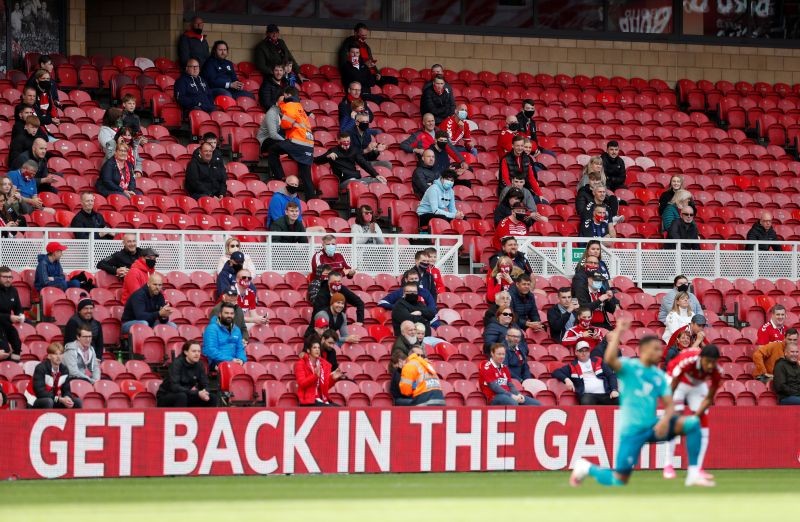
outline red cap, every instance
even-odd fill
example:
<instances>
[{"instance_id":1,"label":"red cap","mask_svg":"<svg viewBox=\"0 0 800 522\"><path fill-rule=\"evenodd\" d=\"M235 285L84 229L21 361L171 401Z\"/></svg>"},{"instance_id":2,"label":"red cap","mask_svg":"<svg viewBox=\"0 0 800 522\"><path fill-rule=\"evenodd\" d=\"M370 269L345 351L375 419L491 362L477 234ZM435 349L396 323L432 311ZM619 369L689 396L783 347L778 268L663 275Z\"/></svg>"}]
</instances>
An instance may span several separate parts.
<instances>
[{"instance_id":1,"label":"red cap","mask_svg":"<svg viewBox=\"0 0 800 522\"><path fill-rule=\"evenodd\" d=\"M315 328L325 328L329 325L329 321L324 317L320 317L316 319L314 324Z\"/></svg>"},{"instance_id":2,"label":"red cap","mask_svg":"<svg viewBox=\"0 0 800 522\"><path fill-rule=\"evenodd\" d=\"M63 251L67 250L67 247L57 242L51 242L47 244L46 249L47 254L51 254L57 251Z\"/></svg>"}]
</instances>

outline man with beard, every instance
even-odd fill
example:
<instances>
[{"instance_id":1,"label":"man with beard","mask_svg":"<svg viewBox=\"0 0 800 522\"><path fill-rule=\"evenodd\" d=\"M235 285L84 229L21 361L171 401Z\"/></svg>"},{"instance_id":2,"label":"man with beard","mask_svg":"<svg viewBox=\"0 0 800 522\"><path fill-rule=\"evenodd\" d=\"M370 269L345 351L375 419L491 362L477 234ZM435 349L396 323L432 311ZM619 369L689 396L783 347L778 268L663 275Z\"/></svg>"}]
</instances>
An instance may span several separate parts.
<instances>
[{"instance_id":1,"label":"man with beard","mask_svg":"<svg viewBox=\"0 0 800 522\"><path fill-rule=\"evenodd\" d=\"M237 364L243 364L247 359L241 330L234 324L235 306L228 303L223 303L218 316L213 318L204 331L202 352L208 359L210 368L215 368L220 362L233 362Z\"/></svg>"}]
</instances>

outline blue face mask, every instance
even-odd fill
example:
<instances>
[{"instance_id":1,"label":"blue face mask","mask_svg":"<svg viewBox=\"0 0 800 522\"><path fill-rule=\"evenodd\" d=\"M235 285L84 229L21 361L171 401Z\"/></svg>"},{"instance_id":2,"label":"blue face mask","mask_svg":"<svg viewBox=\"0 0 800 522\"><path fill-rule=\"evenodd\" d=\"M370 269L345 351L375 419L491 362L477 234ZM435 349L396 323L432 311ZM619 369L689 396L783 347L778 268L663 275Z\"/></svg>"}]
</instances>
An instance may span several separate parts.
<instances>
[{"instance_id":1,"label":"blue face mask","mask_svg":"<svg viewBox=\"0 0 800 522\"><path fill-rule=\"evenodd\" d=\"M468 116L468 114L466 110L459 110L457 114L459 119L462 120L466 120Z\"/></svg>"},{"instance_id":2,"label":"blue face mask","mask_svg":"<svg viewBox=\"0 0 800 522\"><path fill-rule=\"evenodd\" d=\"M444 189L448 190L452 188L454 184L454 182L449 180L444 180L442 183Z\"/></svg>"},{"instance_id":3,"label":"blue face mask","mask_svg":"<svg viewBox=\"0 0 800 522\"><path fill-rule=\"evenodd\" d=\"M334 244L324 245L324 251L327 256L332 257L336 252L336 245Z\"/></svg>"},{"instance_id":4,"label":"blue face mask","mask_svg":"<svg viewBox=\"0 0 800 522\"><path fill-rule=\"evenodd\" d=\"M597 290L601 289L603 285L603 282L601 281L593 281L592 284L593 288Z\"/></svg>"}]
</instances>

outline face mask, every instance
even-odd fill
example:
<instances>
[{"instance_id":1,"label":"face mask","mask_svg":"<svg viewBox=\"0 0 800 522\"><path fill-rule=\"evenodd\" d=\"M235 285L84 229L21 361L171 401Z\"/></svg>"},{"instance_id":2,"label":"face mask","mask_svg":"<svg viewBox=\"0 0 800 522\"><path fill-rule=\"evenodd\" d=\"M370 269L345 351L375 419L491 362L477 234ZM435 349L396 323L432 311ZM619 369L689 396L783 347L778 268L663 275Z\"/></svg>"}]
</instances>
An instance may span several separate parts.
<instances>
[{"instance_id":1,"label":"face mask","mask_svg":"<svg viewBox=\"0 0 800 522\"><path fill-rule=\"evenodd\" d=\"M532 111L523 111L523 113L526 117L530 119L531 118L534 116L535 111L531 110Z\"/></svg>"},{"instance_id":2,"label":"face mask","mask_svg":"<svg viewBox=\"0 0 800 522\"><path fill-rule=\"evenodd\" d=\"M689 285L687 284L682 284L677 287L677 290L680 292L687 292L689 289Z\"/></svg>"},{"instance_id":3,"label":"face mask","mask_svg":"<svg viewBox=\"0 0 800 522\"><path fill-rule=\"evenodd\" d=\"M238 282L240 286L249 286L250 282L250 281L244 279L240 279Z\"/></svg>"},{"instance_id":4,"label":"face mask","mask_svg":"<svg viewBox=\"0 0 800 522\"><path fill-rule=\"evenodd\" d=\"M358 124L358 128L363 131L365 131L369 129L369 123L367 122L359 122Z\"/></svg>"},{"instance_id":5,"label":"face mask","mask_svg":"<svg viewBox=\"0 0 800 522\"><path fill-rule=\"evenodd\" d=\"M156 260L154 259L145 259L146 266L149 268L155 268L156 264Z\"/></svg>"},{"instance_id":6,"label":"face mask","mask_svg":"<svg viewBox=\"0 0 800 522\"><path fill-rule=\"evenodd\" d=\"M23 177L26 181L29 181L34 178L35 175L36 174L28 171L23 171L21 172Z\"/></svg>"},{"instance_id":7,"label":"face mask","mask_svg":"<svg viewBox=\"0 0 800 522\"><path fill-rule=\"evenodd\" d=\"M510 273L511 271L511 267L505 266L503 267L501 267L500 271L504 273Z\"/></svg>"},{"instance_id":8,"label":"face mask","mask_svg":"<svg viewBox=\"0 0 800 522\"><path fill-rule=\"evenodd\" d=\"M592 287L597 290L601 289L603 285L602 281L593 281L592 283Z\"/></svg>"},{"instance_id":9,"label":"face mask","mask_svg":"<svg viewBox=\"0 0 800 522\"><path fill-rule=\"evenodd\" d=\"M192 31L196 34L201 35L203 31L203 29L201 28L193 28Z\"/></svg>"},{"instance_id":10,"label":"face mask","mask_svg":"<svg viewBox=\"0 0 800 522\"><path fill-rule=\"evenodd\" d=\"M412 304L416 304L418 301L418 294L408 294L404 296L404 298L408 303Z\"/></svg>"},{"instance_id":11,"label":"face mask","mask_svg":"<svg viewBox=\"0 0 800 522\"><path fill-rule=\"evenodd\" d=\"M443 94L444 90L444 86L439 86L435 85L434 84L433 89L435 93L440 95Z\"/></svg>"},{"instance_id":12,"label":"face mask","mask_svg":"<svg viewBox=\"0 0 800 522\"><path fill-rule=\"evenodd\" d=\"M39 83L39 87L43 90L45 91L49 91L51 87L51 82L49 81L41 81L37 83Z\"/></svg>"},{"instance_id":13,"label":"face mask","mask_svg":"<svg viewBox=\"0 0 800 522\"><path fill-rule=\"evenodd\" d=\"M580 325L585 328L587 328L591 326L591 320L585 320L581 319L580 321Z\"/></svg>"},{"instance_id":14,"label":"face mask","mask_svg":"<svg viewBox=\"0 0 800 522\"><path fill-rule=\"evenodd\" d=\"M465 110L459 110L457 114L459 119L462 120L463 120L467 119L468 115L467 111Z\"/></svg>"},{"instance_id":15,"label":"face mask","mask_svg":"<svg viewBox=\"0 0 800 522\"><path fill-rule=\"evenodd\" d=\"M336 252L336 245L334 244L324 245L324 251L327 256L332 257Z\"/></svg>"},{"instance_id":16,"label":"face mask","mask_svg":"<svg viewBox=\"0 0 800 522\"><path fill-rule=\"evenodd\" d=\"M444 148L447 145L448 141L446 140L441 140L436 142L440 148Z\"/></svg>"},{"instance_id":17,"label":"face mask","mask_svg":"<svg viewBox=\"0 0 800 522\"><path fill-rule=\"evenodd\" d=\"M299 187L298 186L294 186L286 185L286 191L290 194L294 194L298 192L299 191Z\"/></svg>"},{"instance_id":18,"label":"face mask","mask_svg":"<svg viewBox=\"0 0 800 522\"><path fill-rule=\"evenodd\" d=\"M426 270L430 267L430 263L425 262L421 262L420 264L419 262L419 267L424 270Z\"/></svg>"},{"instance_id":19,"label":"face mask","mask_svg":"<svg viewBox=\"0 0 800 522\"><path fill-rule=\"evenodd\" d=\"M404 335L403 337L409 345L412 345L417 344L417 339L416 335L408 336Z\"/></svg>"},{"instance_id":20,"label":"face mask","mask_svg":"<svg viewBox=\"0 0 800 522\"><path fill-rule=\"evenodd\" d=\"M515 212L515 215L517 219L521 220L525 218L525 212Z\"/></svg>"},{"instance_id":21,"label":"face mask","mask_svg":"<svg viewBox=\"0 0 800 522\"><path fill-rule=\"evenodd\" d=\"M598 265L588 264L585 265L585 270L588 271L595 271L599 268Z\"/></svg>"},{"instance_id":22,"label":"face mask","mask_svg":"<svg viewBox=\"0 0 800 522\"><path fill-rule=\"evenodd\" d=\"M453 181L448 180L444 180L442 183L444 189L447 190L451 189L453 187L454 183Z\"/></svg>"},{"instance_id":23,"label":"face mask","mask_svg":"<svg viewBox=\"0 0 800 522\"><path fill-rule=\"evenodd\" d=\"M349 150L350 146L349 142L348 144L340 144L340 148L345 151Z\"/></svg>"},{"instance_id":24,"label":"face mask","mask_svg":"<svg viewBox=\"0 0 800 522\"><path fill-rule=\"evenodd\" d=\"M342 285L340 284L331 284L329 287L332 293L337 293L341 291Z\"/></svg>"},{"instance_id":25,"label":"face mask","mask_svg":"<svg viewBox=\"0 0 800 522\"><path fill-rule=\"evenodd\" d=\"M234 272L235 273L241 270L242 270L243 266L242 264L235 264L231 265Z\"/></svg>"},{"instance_id":26,"label":"face mask","mask_svg":"<svg viewBox=\"0 0 800 522\"><path fill-rule=\"evenodd\" d=\"M519 129L519 124L517 123L512 123L508 125L508 129L513 132L518 131Z\"/></svg>"}]
</instances>

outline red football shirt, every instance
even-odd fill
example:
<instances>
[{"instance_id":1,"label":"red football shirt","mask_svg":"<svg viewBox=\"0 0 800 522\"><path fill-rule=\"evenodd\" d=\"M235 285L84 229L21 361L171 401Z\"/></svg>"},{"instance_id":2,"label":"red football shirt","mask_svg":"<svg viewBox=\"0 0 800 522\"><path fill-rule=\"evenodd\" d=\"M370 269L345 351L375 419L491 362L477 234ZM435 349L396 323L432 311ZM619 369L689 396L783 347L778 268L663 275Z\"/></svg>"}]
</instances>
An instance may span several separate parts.
<instances>
[{"instance_id":1,"label":"red football shirt","mask_svg":"<svg viewBox=\"0 0 800 522\"><path fill-rule=\"evenodd\" d=\"M759 329L757 337L757 345L763 345L777 341L783 341L785 338L785 326L776 327L770 320Z\"/></svg>"},{"instance_id":2,"label":"red football shirt","mask_svg":"<svg viewBox=\"0 0 800 522\"><path fill-rule=\"evenodd\" d=\"M495 395L488 384L496 381L506 390L510 392L509 382L511 381L511 376L509 370L505 365L497 366L491 361L487 361L480 365L479 374L480 388L486 397L488 402L492 401Z\"/></svg>"},{"instance_id":3,"label":"red football shirt","mask_svg":"<svg viewBox=\"0 0 800 522\"><path fill-rule=\"evenodd\" d=\"M697 348L683 349L679 355L672 359L668 365L667 372L673 379L677 379L681 382L693 386L697 386L710 379L710 387L718 387L722 377L718 365L711 372L707 373L701 368L700 355L701 349Z\"/></svg>"}]
</instances>

